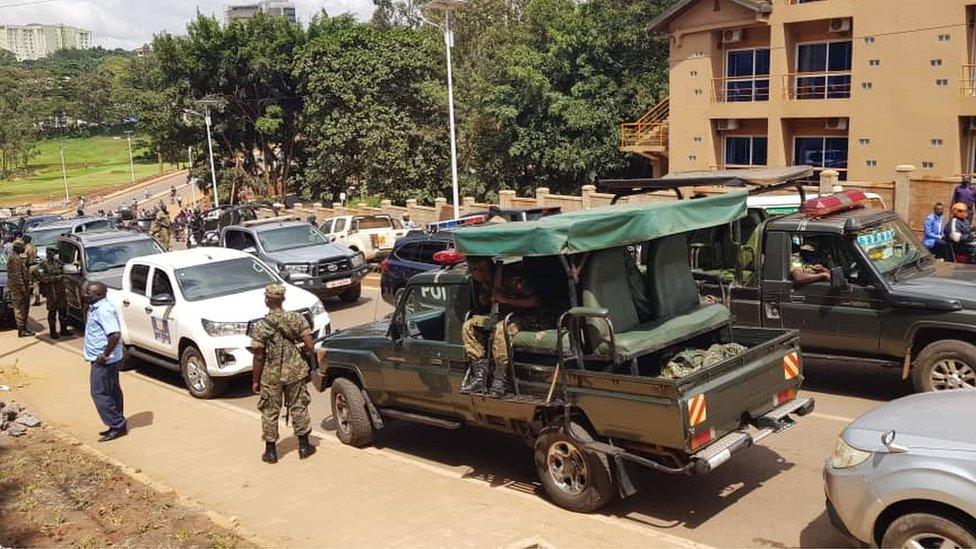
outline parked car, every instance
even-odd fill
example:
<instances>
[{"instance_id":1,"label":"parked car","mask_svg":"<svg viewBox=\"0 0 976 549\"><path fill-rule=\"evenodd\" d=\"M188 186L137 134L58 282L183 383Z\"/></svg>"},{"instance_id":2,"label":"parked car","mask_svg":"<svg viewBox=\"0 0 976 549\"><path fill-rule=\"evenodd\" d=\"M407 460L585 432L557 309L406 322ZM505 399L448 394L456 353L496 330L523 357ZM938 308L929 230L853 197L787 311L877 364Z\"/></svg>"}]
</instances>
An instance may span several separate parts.
<instances>
[{"instance_id":1,"label":"parked car","mask_svg":"<svg viewBox=\"0 0 976 549\"><path fill-rule=\"evenodd\" d=\"M406 286L409 280L418 273L438 268L443 266L434 260L434 255L439 252L455 246L451 231L428 233L421 231L411 231L405 236L398 239L391 254L380 263L380 282L382 298L389 303L393 304L397 293Z\"/></svg>"},{"instance_id":2,"label":"parked car","mask_svg":"<svg viewBox=\"0 0 976 549\"><path fill-rule=\"evenodd\" d=\"M65 234L78 234L87 232L115 230L115 224L113 220L103 217L93 216L78 217L51 221L39 224L27 230L26 234L32 236L32 242L38 249L38 260L42 261L46 256L47 247L55 245L60 237Z\"/></svg>"},{"instance_id":3,"label":"parked car","mask_svg":"<svg viewBox=\"0 0 976 549\"><path fill-rule=\"evenodd\" d=\"M191 230L188 240L188 247L201 246L218 246L221 232L223 228L258 219L258 206L247 204L234 204L221 206L201 213L200 217L202 228L202 236L198 239Z\"/></svg>"},{"instance_id":4,"label":"parked car","mask_svg":"<svg viewBox=\"0 0 976 549\"><path fill-rule=\"evenodd\" d=\"M11 220L0 220L0 238L6 238L7 236L20 237L23 233L18 222Z\"/></svg>"},{"instance_id":5,"label":"parked car","mask_svg":"<svg viewBox=\"0 0 976 549\"><path fill-rule=\"evenodd\" d=\"M42 214L40 215L34 215L23 218L22 225L22 229L26 231L36 226L49 222L63 220L62 216L55 214Z\"/></svg>"},{"instance_id":6,"label":"parked car","mask_svg":"<svg viewBox=\"0 0 976 549\"><path fill-rule=\"evenodd\" d=\"M335 242L343 245L356 252L361 252L367 261L372 261L386 257L392 250L396 240L407 233L395 219L385 213L375 215L351 215L331 217L325 220L320 226L321 232Z\"/></svg>"},{"instance_id":7,"label":"parked car","mask_svg":"<svg viewBox=\"0 0 976 549\"><path fill-rule=\"evenodd\" d=\"M976 393L972 390L956 390L937 393L911 395L877 407L856 419L841 434L824 470L828 517L837 528L860 544L885 547L976 547L976 431L968 422L976 413Z\"/></svg>"},{"instance_id":8,"label":"parked car","mask_svg":"<svg viewBox=\"0 0 976 549\"><path fill-rule=\"evenodd\" d=\"M343 302L350 303L357 301L361 294L361 281L368 271L363 255L344 246L329 242L314 225L287 217L249 221L224 228L220 237L220 246L250 253L276 269L293 284L316 294L323 299L338 296Z\"/></svg>"},{"instance_id":9,"label":"parked car","mask_svg":"<svg viewBox=\"0 0 976 549\"><path fill-rule=\"evenodd\" d=\"M453 234L460 254L495 258L535 283L542 302L558 308L559 326L514 332L503 325L513 381L515 391L501 396L460 391L467 367L461 327L472 307L473 283L463 266L418 274L412 278L389 319L339 331L321 341L320 370L311 377L319 392L331 386L331 403L340 442L359 447L369 445L376 429L385 428L391 418L454 430L464 425L513 433L534 448L536 472L544 490L556 505L578 512L592 512L617 497L635 493L626 468L630 464L669 474L707 474L759 440L788 427L815 407L812 399L796 397L803 378L796 331L774 328L733 328L731 314L720 304L701 304L688 263L687 231L728 223L745 213L745 197L740 194L673 203L572 212L541 221L460 229ZM676 377L663 371L676 352L694 352L731 343L738 353ZM642 292L633 291L628 258L636 244L644 248Z\"/></svg>"},{"instance_id":10,"label":"parked car","mask_svg":"<svg viewBox=\"0 0 976 549\"><path fill-rule=\"evenodd\" d=\"M118 309L122 320L122 335L127 359L139 359L180 373L191 395L200 398L211 398L220 394L229 378L250 372L253 358L249 347L252 324L265 316L264 287L271 283L287 284L285 310L299 312L308 322L316 340L330 333L330 319L320 300L308 291L286 283L271 266L244 252L223 248L202 247L134 258L125 264L121 290L109 292L109 298Z\"/></svg>"},{"instance_id":11,"label":"parked car","mask_svg":"<svg viewBox=\"0 0 976 549\"><path fill-rule=\"evenodd\" d=\"M127 261L131 258L153 254L162 253L162 249L152 237L133 231L104 230L77 234L65 234L59 237L56 244L60 259L64 265L64 280L66 291L67 310L69 322L80 330L84 330L87 313L87 307L83 298L85 289L88 283L97 281L103 283L110 289L120 289L122 285L122 274Z\"/></svg>"}]
</instances>

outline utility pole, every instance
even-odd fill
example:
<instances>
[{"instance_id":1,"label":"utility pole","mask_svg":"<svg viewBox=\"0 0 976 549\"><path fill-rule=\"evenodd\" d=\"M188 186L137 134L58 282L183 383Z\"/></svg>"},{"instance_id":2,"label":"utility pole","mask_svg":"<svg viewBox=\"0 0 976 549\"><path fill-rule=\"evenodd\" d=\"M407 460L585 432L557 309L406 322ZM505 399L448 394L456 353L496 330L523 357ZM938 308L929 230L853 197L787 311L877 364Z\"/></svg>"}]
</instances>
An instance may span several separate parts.
<instances>
[{"instance_id":1,"label":"utility pole","mask_svg":"<svg viewBox=\"0 0 976 549\"><path fill-rule=\"evenodd\" d=\"M132 149L131 143L131 139L132 131L126 131L125 133L127 138L129 159L130 169L130 183L134 183L134 171Z\"/></svg>"},{"instance_id":2,"label":"utility pole","mask_svg":"<svg viewBox=\"0 0 976 549\"><path fill-rule=\"evenodd\" d=\"M212 146L211 123L210 106L205 104L205 121L207 132L207 136L212 184L212 189L215 208L219 206L215 167Z\"/></svg>"},{"instance_id":3,"label":"utility pole","mask_svg":"<svg viewBox=\"0 0 976 549\"><path fill-rule=\"evenodd\" d=\"M64 158L63 145L59 144L59 153L61 162L63 181L64 188L65 194L65 206L70 200L68 189L66 170L65 162Z\"/></svg>"},{"instance_id":4,"label":"utility pole","mask_svg":"<svg viewBox=\"0 0 976 549\"><path fill-rule=\"evenodd\" d=\"M188 180L191 192L191 201L192 205L196 206L195 189L195 184L192 177L189 175L193 165L192 146L188 146Z\"/></svg>"}]
</instances>

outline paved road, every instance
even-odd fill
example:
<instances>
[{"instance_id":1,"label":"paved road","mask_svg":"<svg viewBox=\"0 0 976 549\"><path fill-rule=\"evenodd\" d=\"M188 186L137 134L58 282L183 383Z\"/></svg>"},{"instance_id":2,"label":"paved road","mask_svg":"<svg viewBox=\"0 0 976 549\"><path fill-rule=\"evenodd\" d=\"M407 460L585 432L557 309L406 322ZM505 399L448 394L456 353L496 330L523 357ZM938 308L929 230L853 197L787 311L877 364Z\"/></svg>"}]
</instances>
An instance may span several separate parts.
<instances>
[{"instance_id":1,"label":"paved road","mask_svg":"<svg viewBox=\"0 0 976 549\"><path fill-rule=\"evenodd\" d=\"M640 491L635 497L614 503L602 511L608 519L608 528L654 529L701 543L719 546L823 547L847 544L830 526L825 513L821 469L841 430L850 420L882 402L910 393L910 386L899 379L898 372L866 366L842 367L808 361L805 365L806 380L804 394L817 399L817 411L795 427L765 440L706 477L679 477L643 472L634 479ZM402 475L410 475L418 458L427 470L442 470L446 476L472 478L496 487L530 493L539 491L529 450L509 436L469 429L450 431L399 422L378 434L376 444L383 451L412 458L403 462ZM365 288L360 303L349 306L332 299L327 304L335 328L342 328L384 317L390 310L374 288ZM233 406L254 410L258 399L250 393L247 379L233 381L222 401ZM312 415L315 424L328 431L333 429L327 393L313 394ZM140 373L177 387L183 386L179 376L147 365ZM74 338L70 343L80 348L80 339ZM538 506L550 505L540 496ZM491 520L489 513L478 520ZM42 318L38 309L33 317Z\"/></svg>"},{"instance_id":2,"label":"paved road","mask_svg":"<svg viewBox=\"0 0 976 549\"><path fill-rule=\"evenodd\" d=\"M131 204L132 198L137 198L140 202L140 207L147 205L155 205L161 199L168 203L170 187L174 185L178 187L177 195L189 199L191 195L190 187L186 185L186 176L184 172L180 172L174 175L162 179L154 183L102 200L98 200L86 206L86 213L92 213L102 210L107 211ZM147 202L147 191L150 198ZM198 197L199 192L195 192Z\"/></svg>"}]
</instances>

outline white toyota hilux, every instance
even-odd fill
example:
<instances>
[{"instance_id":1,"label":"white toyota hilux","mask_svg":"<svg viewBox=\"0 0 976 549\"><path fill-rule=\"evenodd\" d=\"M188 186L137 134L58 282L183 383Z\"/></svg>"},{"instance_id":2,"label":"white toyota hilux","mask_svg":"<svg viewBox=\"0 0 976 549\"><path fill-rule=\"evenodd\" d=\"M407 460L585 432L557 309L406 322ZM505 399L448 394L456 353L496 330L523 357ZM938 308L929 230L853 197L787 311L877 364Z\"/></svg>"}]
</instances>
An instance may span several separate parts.
<instances>
[{"instance_id":1,"label":"white toyota hilux","mask_svg":"<svg viewBox=\"0 0 976 549\"><path fill-rule=\"evenodd\" d=\"M127 360L137 359L179 372L191 394L199 398L211 398L219 394L229 378L250 372L252 363L250 331L254 323L267 313L263 290L268 283L286 284L285 310L300 312L312 327L313 339L319 340L330 332L330 318L320 300L308 291L288 284L281 276L258 259L244 252L223 248L203 247L133 258L126 263L121 291L110 290L108 296L120 313L122 337Z\"/></svg>"}]
</instances>

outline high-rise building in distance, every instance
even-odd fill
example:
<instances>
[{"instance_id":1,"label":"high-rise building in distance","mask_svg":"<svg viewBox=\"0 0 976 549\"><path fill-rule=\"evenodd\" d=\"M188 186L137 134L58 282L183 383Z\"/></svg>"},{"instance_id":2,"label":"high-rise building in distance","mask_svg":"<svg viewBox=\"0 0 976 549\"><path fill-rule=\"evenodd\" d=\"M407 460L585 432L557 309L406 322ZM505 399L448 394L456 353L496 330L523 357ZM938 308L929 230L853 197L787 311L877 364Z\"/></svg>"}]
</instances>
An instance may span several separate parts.
<instances>
[{"instance_id":1,"label":"high-rise building in distance","mask_svg":"<svg viewBox=\"0 0 976 549\"><path fill-rule=\"evenodd\" d=\"M65 49L90 49L92 45L92 33L88 30L61 24L53 25L36 24L20 25L0 25L0 49L11 51L18 61L41 59L57 51Z\"/></svg>"},{"instance_id":2,"label":"high-rise building in distance","mask_svg":"<svg viewBox=\"0 0 976 549\"><path fill-rule=\"evenodd\" d=\"M297 12L293 2L286 0L262 0L262 1L243 4L235 4L225 6L225 22L229 24L235 21L245 20L260 12L273 16L283 17L293 23L297 23Z\"/></svg>"}]
</instances>

